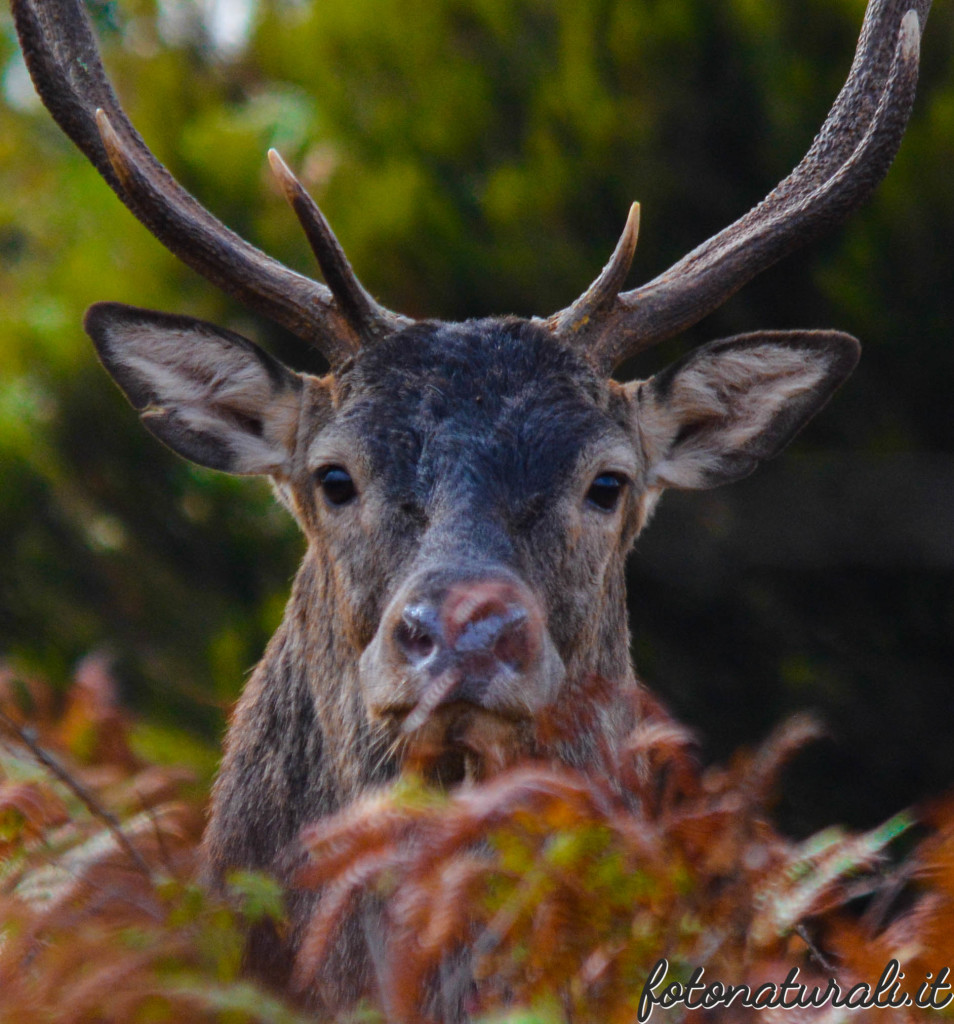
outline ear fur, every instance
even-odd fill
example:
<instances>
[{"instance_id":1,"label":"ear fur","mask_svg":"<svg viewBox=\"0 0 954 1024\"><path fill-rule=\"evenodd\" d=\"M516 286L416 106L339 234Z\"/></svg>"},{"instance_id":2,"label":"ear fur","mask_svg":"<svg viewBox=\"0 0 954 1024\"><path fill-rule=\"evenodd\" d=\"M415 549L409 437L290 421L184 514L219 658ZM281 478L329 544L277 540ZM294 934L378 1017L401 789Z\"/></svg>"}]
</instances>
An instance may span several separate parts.
<instances>
[{"instance_id":1,"label":"ear fur","mask_svg":"<svg viewBox=\"0 0 954 1024\"><path fill-rule=\"evenodd\" d=\"M778 454L830 398L856 366L861 345L849 335L828 331L800 331L792 332L762 332L720 340L701 347L647 381L631 384L640 438L648 460L648 486L658 488L705 489L745 477L762 461Z\"/></svg>"},{"instance_id":2,"label":"ear fur","mask_svg":"<svg viewBox=\"0 0 954 1024\"><path fill-rule=\"evenodd\" d=\"M301 378L247 339L197 319L155 312L115 303L97 303L87 311L84 324L106 369L136 408L148 430L177 453L200 465L237 474L275 474L287 469L295 443L302 386Z\"/></svg>"}]
</instances>

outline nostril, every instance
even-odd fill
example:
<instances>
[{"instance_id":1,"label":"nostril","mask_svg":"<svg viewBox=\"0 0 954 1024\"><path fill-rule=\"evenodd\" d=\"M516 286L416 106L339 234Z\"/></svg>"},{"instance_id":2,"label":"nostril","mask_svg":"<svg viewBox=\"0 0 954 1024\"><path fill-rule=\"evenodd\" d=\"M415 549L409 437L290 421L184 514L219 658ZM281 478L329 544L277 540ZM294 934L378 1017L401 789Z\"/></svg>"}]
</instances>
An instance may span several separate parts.
<instances>
[{"instance_id":1,"label":"nostril","mask_svg":"<svg viewBox=\"0 0 954 1024\"><path fill-rule=\"evenodd\" d=\"M508 609L508 614L493 644L493 655L499 662L519 671L532 661L536 648L528 613L524 608Z\"/></svg>"},{"instance_id":2,"label":"nostril","mask_svg":"<svg viewBox=\"0 0 954 1024\"><path fill-rule=\"evenodd\" d=\"M402 622L397 628L396 637L398 643L408 656L415 660L422 660L428 657L434 650L436 645L432 637Z\"/></svg>"},{"instance_id":3,"label":"nostril","mask_svg":"<svg viewBox=\"0 0 954 1024\"><path fill-rule=\"evenodd\" d=\"M430 658L439 646L440 626L437 614L434 610L425 606L410 606L402 611L402 618L395 628L394 638L399 648L410 663L417 666Z\"/></svg>"}]
</instances>

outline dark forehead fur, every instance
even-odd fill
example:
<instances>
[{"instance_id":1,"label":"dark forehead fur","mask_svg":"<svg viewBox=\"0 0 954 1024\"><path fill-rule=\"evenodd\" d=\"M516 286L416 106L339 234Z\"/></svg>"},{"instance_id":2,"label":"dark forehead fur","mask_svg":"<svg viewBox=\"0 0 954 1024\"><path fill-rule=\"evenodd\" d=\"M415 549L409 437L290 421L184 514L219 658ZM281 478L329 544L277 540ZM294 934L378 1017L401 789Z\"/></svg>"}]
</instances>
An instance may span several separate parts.
<instances>
[{"instance_id":1,"label":"dark forehead fur","mask_svg":"<svg viewBox=\"0 0 954 1024\"><path fill-rule=\"evenodd\" d=\"M340 423L361 438L376 469L384 472L390 484L419 490L438 479L487 483L494 479L518 482L521 493L547 491L586 443L613 432L616 426L609 387L579 355L554 340L546 329L524 320L495 318L454 324L419 323L364 353L339 375Z\"/></svg>"},{"instance_id":2,"label":"dark forehead fur","mask_svg":"<svg viewBox=\"0 0 954 1024\"><path fill-rule=\"evenodd\" d=\"M589 364L576 353L555 339L544 327L523 319L495 317L458 323L423 321L362 352L340 376L345 395L353 389L369 390L403 384L417 390L422 384L439 385L453 391L455 397L466 399L495 392L501 396L513 394L538 381L542 387L568 387L576 393L583 391L595 405L605 401L606 387Z\"/></svg>"}]
</instances>

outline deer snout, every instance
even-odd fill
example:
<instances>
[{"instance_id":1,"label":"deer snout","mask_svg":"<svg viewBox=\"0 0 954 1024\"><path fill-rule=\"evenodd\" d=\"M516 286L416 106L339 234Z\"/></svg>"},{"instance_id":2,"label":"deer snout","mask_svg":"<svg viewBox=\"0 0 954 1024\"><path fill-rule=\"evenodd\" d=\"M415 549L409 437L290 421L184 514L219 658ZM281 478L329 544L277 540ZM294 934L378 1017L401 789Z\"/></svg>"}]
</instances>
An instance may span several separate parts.
<instances>
[{"instance_id":1,"label":"deer snout","mask_svg":"<svg viewBox=\"0 0 954 1024\"><path fill-rule=\"evenodd\" d=\"M410 603L403 610L394 630L393 642L406 663L415 670L425 670L432 676L457 670L461 692L449 691L449 699L478 699L481 687L502 672L524 674L539 654L542 636L541 615L531 594L508 582L486 581L451 586L439 607L431 603Z\"/></svg>"},{"instance_id":2,"label":"deer snout","mask_svg":"<svg viewBox=\"0 0 954 1024\"><path fill-rule=\"evenodd\" d=\"M393 602L385 615L377 638L362 660L366 699L373 716L401 722L403 731L412 731L427 721L435 710L454 704L469 705L507 718L526 719L548 702L563 673L563 666L548 636L540 603L526 585L510 576L472 579L409 588Z\"/></svg>"}]
</instances>

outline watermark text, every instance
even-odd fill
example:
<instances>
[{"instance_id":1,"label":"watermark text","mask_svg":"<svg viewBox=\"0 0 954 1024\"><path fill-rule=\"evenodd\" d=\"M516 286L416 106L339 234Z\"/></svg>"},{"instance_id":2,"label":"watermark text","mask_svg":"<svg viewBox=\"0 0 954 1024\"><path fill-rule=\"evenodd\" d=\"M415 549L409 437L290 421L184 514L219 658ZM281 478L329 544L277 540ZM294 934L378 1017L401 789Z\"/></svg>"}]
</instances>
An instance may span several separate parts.
<instances>
[{"instance_id":1,"label":"watermark text","mask_svg":"<svg viewBox=\"0 0 954 1024\"><path fill-rule=\"evenodd\" d=\"M656 1007L665 1010L679 1005L688 1009L709 1009L735 1005L756 1010L773 1008L796 1009L828 1006L853 1009L893 1009L904 1007L942 1009L954 1002L954 989L949 981L951 969L945 966L936 973L929 972L920 980L908 981L898 960L890 960L875 985L860 982L846 988L833 979L809 985L799 980L799 967L793 967L781 983L766 982L755 987L743 984L735 985L705 980L705 969L701 966L694 969L688 981L667 981L669 962L663 957L654 965L643 987L638 1007L638 1024L649 1022Z\"/></svg>"}]
</instances>

